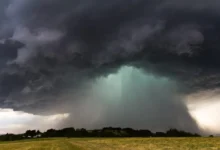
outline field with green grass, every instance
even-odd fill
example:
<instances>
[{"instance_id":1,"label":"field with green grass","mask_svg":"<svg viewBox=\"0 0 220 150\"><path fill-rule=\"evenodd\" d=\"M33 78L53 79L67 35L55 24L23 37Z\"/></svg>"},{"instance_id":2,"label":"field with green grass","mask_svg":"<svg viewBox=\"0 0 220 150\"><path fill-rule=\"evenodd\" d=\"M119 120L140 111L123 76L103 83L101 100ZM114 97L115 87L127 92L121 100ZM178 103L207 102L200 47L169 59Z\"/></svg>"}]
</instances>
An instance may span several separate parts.
<instances>
[{"instance_id":1,"label":"field with green grass","mask_svg":"<svg viewBox=\"0 0 220 150\"><path fill-rule=\"evenodd\" d=\"M57 139L48 139L30 140L11 142L0 142L0 150L195 150L220 150L220 138L113 138L91 138L79 139L63 138Z\"/></svg>"}]
</instances>

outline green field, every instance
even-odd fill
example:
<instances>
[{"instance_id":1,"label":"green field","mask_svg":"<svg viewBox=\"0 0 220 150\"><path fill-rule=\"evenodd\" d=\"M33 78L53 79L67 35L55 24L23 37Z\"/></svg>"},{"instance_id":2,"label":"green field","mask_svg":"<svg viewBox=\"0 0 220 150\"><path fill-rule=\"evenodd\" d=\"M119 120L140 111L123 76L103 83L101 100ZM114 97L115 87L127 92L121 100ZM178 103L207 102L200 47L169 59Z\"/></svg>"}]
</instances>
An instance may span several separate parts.
<instances>
[{"instance_id":1,"label":"green field","mask_svg":"<svg viewBox=\"0 0 220 150\"><path fill-rule=\"evenodd\" d=\"M195 150L193 149L202 150L220 150L220 138L113 138L101 138L93 139L95 138L88 139L90 138L82 139L75 139L62 138L58 139L48 139L34 140L30 140L11 142L0 142L0 150L171 150L169 149L176 150Z\"/></svg>"}]
</instances>

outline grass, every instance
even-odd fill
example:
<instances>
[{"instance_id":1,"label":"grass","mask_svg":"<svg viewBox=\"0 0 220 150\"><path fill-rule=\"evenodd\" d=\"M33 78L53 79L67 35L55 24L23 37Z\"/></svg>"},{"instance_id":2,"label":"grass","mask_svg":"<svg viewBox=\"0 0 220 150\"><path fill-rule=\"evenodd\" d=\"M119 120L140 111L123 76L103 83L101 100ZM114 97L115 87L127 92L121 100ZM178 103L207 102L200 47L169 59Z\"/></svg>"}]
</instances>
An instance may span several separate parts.
<instances>
[{"instance_id":1,"label":"grass","mask_svg":"<svg viewBox=\"0 0 220 150\"><path fill-rule=\"evenodd\" d=\"M87 138L83 139L55 138L53 139L28 140L23 141L9 142L0 142L0 150L220 150L220 138Z\"/></svg>"}]
</instances>

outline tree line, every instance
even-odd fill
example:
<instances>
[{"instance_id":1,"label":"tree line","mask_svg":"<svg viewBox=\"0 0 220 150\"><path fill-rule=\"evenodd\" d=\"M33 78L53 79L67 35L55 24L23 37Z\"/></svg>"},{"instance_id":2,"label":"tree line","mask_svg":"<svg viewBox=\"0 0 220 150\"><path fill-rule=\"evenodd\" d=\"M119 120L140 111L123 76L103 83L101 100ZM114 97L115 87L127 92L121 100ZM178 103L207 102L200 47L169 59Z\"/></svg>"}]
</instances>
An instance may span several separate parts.
<instances>
[{"instance_id":1,"label":"tree line","mask_svg":"<svg viewBox=\"0 0 220 150\"><path fill-rule=\"evenodd\" d=\"M44 132L40 132L39 130L27 130L25 133L21 134L9 134L1 135L0 137L0 141L10 141L27 139L34 138L46 138L61 137L74 138L99 137L200 137L200 135L196 133L185 132L185 131L174 129L169 129L168 131L164 132L156 132L154 133L149 130L135 130L131 128L120 128L106 127L102 129L91 130L87 130L83 128L81 129L76 129L72 127L68 128L66 128L59 130L54 129L50 129Z\"/></svg>"}]
</instances>

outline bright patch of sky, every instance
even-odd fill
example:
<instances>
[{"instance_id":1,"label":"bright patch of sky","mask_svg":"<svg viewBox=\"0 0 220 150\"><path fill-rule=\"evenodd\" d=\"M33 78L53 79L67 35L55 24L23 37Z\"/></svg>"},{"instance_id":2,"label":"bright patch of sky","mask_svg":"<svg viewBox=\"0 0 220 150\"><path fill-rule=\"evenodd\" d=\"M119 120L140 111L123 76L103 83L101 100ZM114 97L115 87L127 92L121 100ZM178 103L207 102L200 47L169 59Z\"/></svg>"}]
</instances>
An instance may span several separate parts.
<instances>
[{"instance_id":1,"label":"bright patch of sky","mask_svg":"<svg viewBox=\"0 0 220 150\"><path fill-rule=\"evenodd\" d=\"M68 118L69 114L59 114L48 116L43 116L35 115L23 112L18 111L14 111L11 109L0 109L0 134L11 133L20 133L24 132L28 129L38 129L42 131L46 130L50 128L55 128L57 124L64 120L64 119Z\"/></svg>"},{"instance_id":2,"label":"bright patch of sky","mask_svg":"<svg viewBox=\"0 0 220 150\"><path fill-rule=\"evenodd\" d=\"M219 91L214 90L212 91L200 92L189 96L186 98L189 111L192 116L197 122L201 129L209 133L216 134L220 133L220 121L219 117L220 111L220 106L219 97L220 99Z\"/></svg>"}]
</instances>

